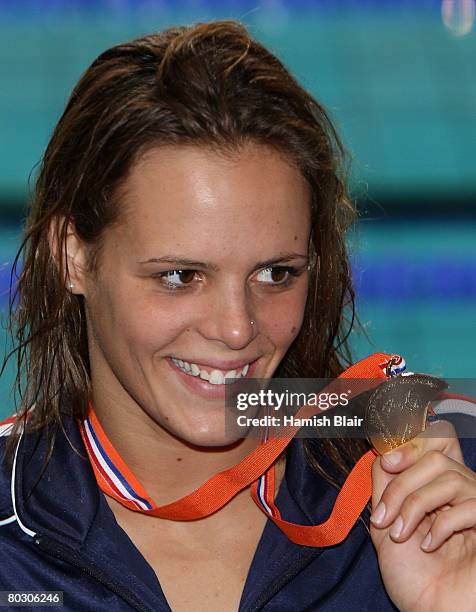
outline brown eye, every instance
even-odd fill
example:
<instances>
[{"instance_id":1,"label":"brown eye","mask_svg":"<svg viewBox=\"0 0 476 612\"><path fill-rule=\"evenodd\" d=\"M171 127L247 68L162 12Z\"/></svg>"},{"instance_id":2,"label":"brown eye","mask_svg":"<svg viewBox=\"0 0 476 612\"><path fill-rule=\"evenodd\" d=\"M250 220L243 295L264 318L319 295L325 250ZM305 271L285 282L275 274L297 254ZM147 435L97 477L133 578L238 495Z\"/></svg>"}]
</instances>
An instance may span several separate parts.
<instances>
[{"instance_id":1,"label":"brown eye","mask_svg":"<svg viewBox=\"0 0 476 612\"><path fill-rule=\"evenodd\" d=\"M191 284L194 279L196 272L195 270L171 270L169 271L163 272L158 275L161 281L167 288L174 289L181 289Z\"/></svg>"},{"instance_id":2,"label":"brown eye","mask_svg":"<svg viewBox=\"0 0 476 612\"><path fill-rule=\"evenodd\" d=\"M275 283L277 283L281 282L286 279L289 272L284 268L274 268L273 272L271 273L271 277Z\"/></svg>"},{"instance_id":3,"label":"brown eye","mask_svg":"<svg viewBox=\"0 0 476 612\"><path fill-rule=\"evenodd\" d=\"M277 283L281 282L287 278L288 271L286 269L280 268L274 268L271 274L272 281Z\"/></svg>"},{"instance_id":4,"label":"brown eye","mask_svg":"<svg viewBox=\"0 0 476 612\"><path fill-rule=\"evenodd\" d=\"M191 270L179 270L181 271L177 271L177 273L179 277L181 282L187 284L193 281L193 279L195 275L195 271Z\"/></svg>"},{"instance_id":5,"label":"brown eye","mask_svg":"<svg viewBox=\"0 0 476 612\"><path fill-rule=\"evenodd\" d=\"M275 285L285 284L288 280L291 269L287 267L279 266L272 266L274 267L269 267L260 271L257 277L259 281L264 284Z\"/></svg>"}]
</instances>

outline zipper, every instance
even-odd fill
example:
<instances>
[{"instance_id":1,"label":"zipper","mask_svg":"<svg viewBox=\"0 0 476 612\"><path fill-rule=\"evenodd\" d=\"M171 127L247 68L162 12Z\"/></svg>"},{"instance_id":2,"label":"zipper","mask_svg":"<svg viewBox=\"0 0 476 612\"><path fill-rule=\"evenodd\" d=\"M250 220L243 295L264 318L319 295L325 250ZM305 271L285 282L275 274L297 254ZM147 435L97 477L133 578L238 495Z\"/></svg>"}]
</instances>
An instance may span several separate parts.
<instances>
[{"instance_id":1,"label":"zipper","mask_svg":"<svg viewBox=\"0 0 476 612\"><path fill-rule=\"evenodd\" d=\"M320 556L325 552L326 548L311 548L308 552L301 557L289 570L286 574L278 579L263 593L259 596L246 612L259 612L272 598L304 569L311 562ZM370 532L364 519L361 515L357 524L361 522L365 529L366 533L366 537L370 538Z\"/></svg>"},{"instance_id":2,"label":"zipper","mask_svg":"<svg viewBox=\"0 0 476 612\"><path fill-rule=\"evenodd\" d=\"M246 612L259 612L279 591L302 571L308 564L325 552L322 548L313 548L303 555L287 572L273 583L270 586L266 591L259 596Z\"/></svg>"},{"instance_id":3,"label":"zipper","mask_svg":"<svg viewBox=\"0 0 476 612\"><path fill-rule=\"evenodd\" d=\"M98 568L84 561L75 551L64 546L44 536L37 534L34 538L34 542L41 550L54 557L68 563L73 566L79 569L116 594L138 612L150 612L150 609L145 607L133 594L116 583Z\"/></svg>"}]
</instances>

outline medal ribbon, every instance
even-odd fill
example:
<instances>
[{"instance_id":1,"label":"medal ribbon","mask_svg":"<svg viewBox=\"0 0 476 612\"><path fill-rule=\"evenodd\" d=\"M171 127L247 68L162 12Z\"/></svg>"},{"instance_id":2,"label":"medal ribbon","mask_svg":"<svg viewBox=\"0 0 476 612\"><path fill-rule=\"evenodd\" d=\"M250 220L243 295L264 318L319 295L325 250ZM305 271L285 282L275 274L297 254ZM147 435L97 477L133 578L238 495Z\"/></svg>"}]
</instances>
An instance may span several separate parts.
<instances>
[{"instance_id":1,"label":"medal ribbon","mask_svg":"<svg viewBox=\"0 0 476 612\"><path fill-rule=\"evenodd\" d=\"M371 495L371 468L377 454L371 450L362 456L349 474L338 495L330 516L320 525L309 526L296 524L283 520L274 502L275 490L274 464L300 427L296 425L282 429L279 438L268 437L267 430L259 446L236 465L216 474L191 493L173 502L158 507L150 497L107 438L90 402L87 418L79 422L79 428L99 486L104 493L130 509L161 518L184 521L203 518L220 509L240 491L250 485L252 498L261 510L295 543L308 546L321 547L334 545L345 539L365 507ZM400 372L406 367L401 357L384 353L376 353L346 369L337 379L352 379L353 392L362 392L377 386L381 380ZM305 405L296 413L295 419L306 418L321 412L317 407ZM333 382L324 391L330 391Z\"/></svg>"}]
</instances>

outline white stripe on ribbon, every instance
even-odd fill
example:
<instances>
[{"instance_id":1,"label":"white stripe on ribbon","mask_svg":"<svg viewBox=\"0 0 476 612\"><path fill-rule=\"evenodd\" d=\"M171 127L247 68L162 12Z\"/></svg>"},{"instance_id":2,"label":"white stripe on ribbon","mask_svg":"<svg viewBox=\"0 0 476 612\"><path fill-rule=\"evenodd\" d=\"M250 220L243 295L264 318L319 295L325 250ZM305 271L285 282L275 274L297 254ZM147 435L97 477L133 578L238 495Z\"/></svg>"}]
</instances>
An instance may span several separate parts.
<instances>
[{"instance_id":1,"label":"white stripe on ribbon","mask_svg":"<svg viewBox=\"0 0 476 612\"><path fill-rule=\"evenodd\" d=\"M257 489L258 497L263 507L267 513L271 516L273 516L272 511L270 507L267 502L265 492L266 494L266 486L268 474L267 469L264 474L259 478L258 485ZM269 427L267 422L263 436L263 443L267 442L269 435ZM266 406L266 416L269 416L270 412L269 406Z\"/></svg>"},{"instance_id":2,"label":"white stripe on ribbon","mask_svg":"<svg viewBox=\"0 0 476 612\"><path fill-rule=\"evenodd\" d=\"M261 477L260 478L258 488L258 495L261 503L268 514L272 516L272 512L271 509L267 503L265 496L266 486L266 474Z\"/></svg>"},{"instance_id":3,"label":"white stripe on ribbon","mask_svg":"<svg viewBox=\"0 0 476 612\"><path fill-rule=\"evenodd\" d=\"M124 486L113 471L112 471L103 457L91 433L90 428L91 426L86 419L84 423L87 436L96 459L119 490L124 498L138 505L142 510L148 510L148 507L142 502L131 495Z\"/></svg>"}]
</instances>

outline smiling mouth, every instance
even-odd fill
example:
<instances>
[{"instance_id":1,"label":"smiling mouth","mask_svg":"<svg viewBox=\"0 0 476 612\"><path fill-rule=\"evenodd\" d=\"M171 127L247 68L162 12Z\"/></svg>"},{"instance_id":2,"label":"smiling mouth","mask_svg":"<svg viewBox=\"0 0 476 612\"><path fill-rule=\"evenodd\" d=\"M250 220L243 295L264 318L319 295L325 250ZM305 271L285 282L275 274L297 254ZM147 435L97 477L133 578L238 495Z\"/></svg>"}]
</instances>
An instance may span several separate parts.
<instances>
[{"instance_id":1,"label":"smiling mouth","mask_svg":"<svg viewBox=\"0 0 476 612\"><path fill-rule=\"evenodd\" d=\"M216 369L208 370L196 364L172 357L171 360L182 372L192 377L198 377L208 382L213 385L222 385L233 382L238 378L246 377L251 363L246 364L242 367L226 371Z\"/></svg>"}]
</instances>

